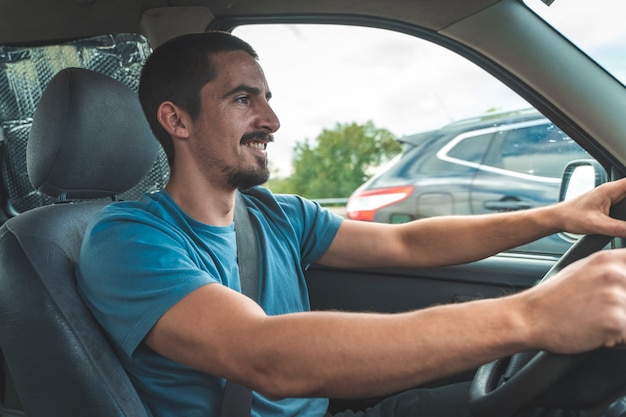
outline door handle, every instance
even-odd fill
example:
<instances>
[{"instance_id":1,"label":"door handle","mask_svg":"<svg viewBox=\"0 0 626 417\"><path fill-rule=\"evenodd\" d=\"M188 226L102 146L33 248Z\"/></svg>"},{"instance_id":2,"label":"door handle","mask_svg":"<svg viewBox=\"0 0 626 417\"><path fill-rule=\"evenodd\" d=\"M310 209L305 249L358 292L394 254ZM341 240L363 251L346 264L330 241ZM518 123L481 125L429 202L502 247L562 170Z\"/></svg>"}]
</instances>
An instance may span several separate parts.
<instances>
[{"instance_id":1,"label":"door handle","mask_svg":"<svg viewBox=\"0 0 626 417\"><path fill-rule=\"evenodd\" d=\"M508 197L502 200L498 200L486 201L483 206L488 210L504 212L507 211L512 211L523 210L531 208L534 206L533 204L528 202L522 201L516 198L513 198Z\"/></svg>"}]
</instances>

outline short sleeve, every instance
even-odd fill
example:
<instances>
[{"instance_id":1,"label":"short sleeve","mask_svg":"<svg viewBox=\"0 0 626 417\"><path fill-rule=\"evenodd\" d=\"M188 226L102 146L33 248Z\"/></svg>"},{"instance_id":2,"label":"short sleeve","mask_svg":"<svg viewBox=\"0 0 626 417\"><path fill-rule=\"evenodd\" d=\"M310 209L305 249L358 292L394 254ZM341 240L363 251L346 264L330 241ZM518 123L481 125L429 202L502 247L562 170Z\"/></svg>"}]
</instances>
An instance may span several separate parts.
<instances>
[{"instance_id":1,"label":"short sleeve","mask_svg":"<svg viewBox=\"0 0 626 417\"><path fill-rule=\"evenodd\" d=\"M294 195L278 196L283 205L288 219L293 219L292 223L301 236L301 243L302 263L306 266L316 261L323 256L330 246L341 224L343 218L327 209L322 207L316 202ZM301 219L300 221L294 219Z\"/></svg>"},{"instance_id":2,"label":"short sleeve","mask_svg":"<svg viewBox=\"0 0 626 417\"><path fill-rule=\"evenodd\" d=\"M247 192L249 197L262 201L254 205L260 210L258 222L263 226L269 226L262 224L266 221L277 223L285 234L286 238L291 239L293 234L299 245L299 249L302 266L305 267L321 258L330 246L343 220L342 217L321 206L315 202L296 195L284 194L272 194L264 187L256 187Z\"/></svg>"},{"instance_id":3,"label":"short sleeve","mask_svg":"<svg viewBox=\"0 0 626 417\"><path fill-rule=\"evenodd\" d=\"M79 291L98 320L129 357L161 316L172 306L197 288L217 281L209 272L199 269L194 261L190 246L186 239L174 230L166 228L163 224L146 213L136 210L139 215L112 211L101 215L89 228L81 250L77 275Z\"/></svg>"}]
</instances>

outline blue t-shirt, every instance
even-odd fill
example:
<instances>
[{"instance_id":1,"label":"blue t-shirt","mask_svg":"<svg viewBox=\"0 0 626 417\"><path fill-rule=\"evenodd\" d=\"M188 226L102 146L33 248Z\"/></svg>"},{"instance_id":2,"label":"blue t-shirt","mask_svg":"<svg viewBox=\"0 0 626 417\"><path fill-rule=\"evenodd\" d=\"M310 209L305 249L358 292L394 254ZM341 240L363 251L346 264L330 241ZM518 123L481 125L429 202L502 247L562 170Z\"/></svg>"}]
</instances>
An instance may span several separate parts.
<instances>
[{"instance_id":1,"label":"blue t-shirt","mask_svg":"<svg viewBox=\"0 0 626 417\"><path fill-rule=\"evenodd\" d=\"M168 309L197 288L212 283L218 283L240 292L234 226L211 226L198 222L184 213L166 191L145 194L139 201L114 203L103 209L89 225L81 250L77 274L79 291L98 321L108 333L119 356L149 413L154 416L206 417L219 415L225 380L198 371L168 359L147 348L142 341L157 321ZM259 239L260 257L259 303L269 316L310 310L303 270L322 256L331 244L341 223L340 217L312 202L296 196L274 195L264 188L256 187L245 192L244 197ZM258 393L253 393L253 416L323 416L327 407L327 399L303 399L291 398L272 402Z\"/></svg>"}]
</instances>

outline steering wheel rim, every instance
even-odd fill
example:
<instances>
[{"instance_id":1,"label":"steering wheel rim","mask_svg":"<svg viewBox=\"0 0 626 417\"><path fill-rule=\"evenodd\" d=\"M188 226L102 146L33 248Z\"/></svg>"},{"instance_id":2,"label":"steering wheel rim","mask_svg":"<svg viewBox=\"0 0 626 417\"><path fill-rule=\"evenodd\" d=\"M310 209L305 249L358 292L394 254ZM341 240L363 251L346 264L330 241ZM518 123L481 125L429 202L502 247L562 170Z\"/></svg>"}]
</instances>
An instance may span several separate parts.
<instances>
[{"instance_id":1,"label":"steering wheel rim","mask_svg":"<svg viewBox=\"0 0 626 417\"><path fill-rule=\"evenodd\" d=\"M552 406L556 404L541 404L542 397L561 382L585 361L598 352L602 353L607 352L606 347L589 352L571 355L554 354L543 351L517 353L508 358L499 359L481 366L477 371L471 384L469 396L469 409L473 415L483 417L511 417L527 408L539 406ZM559 272L568 265L604 248L613 238L601 235L587 235L580 238L555 264L538 283L545 281ZM626 202L620 202L611 209L611 216L621 219L626 218ZM509 364L519 362L510 371ZM576 404L577 407L584 407L584 404ZM510 377L506 377L505 373L511 373ZM568 405L559 405L564 409Z\"/></svg>"}]
</instances>

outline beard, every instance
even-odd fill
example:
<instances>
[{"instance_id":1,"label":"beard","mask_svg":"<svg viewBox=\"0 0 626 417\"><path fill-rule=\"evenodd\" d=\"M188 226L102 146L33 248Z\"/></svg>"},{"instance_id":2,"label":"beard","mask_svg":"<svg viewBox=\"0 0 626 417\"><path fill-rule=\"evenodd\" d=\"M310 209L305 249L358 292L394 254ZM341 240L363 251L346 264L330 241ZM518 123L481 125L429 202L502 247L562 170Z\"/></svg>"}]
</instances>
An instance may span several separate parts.
<instances>
[{"instance_id":1,"label":"beard","mask_svg":"<svg viewBox=\"0 0 626 417\"><path fill-rule=\"evenodd\" d=\"M229 169L226 173L227 182L231 186L238 189L245 190L264 183L268 181L270 175L270 171L266 159L258 157L257 159L258 163L254 166L250 166L245 169Z\"/></svg>"},{"instance_id":2,"label":"beard","mask_svg":"<svg viewBox=\"0 0 626 417\"><path fill-rule=\"evenodd\" d=\"M225 173L228 184L235 188L244 190L259 185L264 184L269 179L270 173L267 159L262 157L257 157L254 165L238 169L234 168ZM263 131L253 131L243 135L240 141L240 145L245 145L245 143L256 140L260 140L268 142L274 142L273 134Z\"/></svg>"},{"instance_id":3,"label":"beard","mask_svg":"<svg viewBox=\"0 0 626 417\"><path fill-rule=\"evenodd\" d=\"M266 157L256 156L254 160L245 163L241 161L237 164L229 164L217 156L216 152L209 148L205 143L200 141L197 148L197 152L203 166L206 168L207 175L211 168L219 170L223 181L231 187L244 190L263 184L269 180L270 172L268 165L268 161ZM273 136L265 132L257 132L245 134L240 142L243 147L247 141L262 139L268 142L273 142Z\"/></svg>"}]
</instances>

